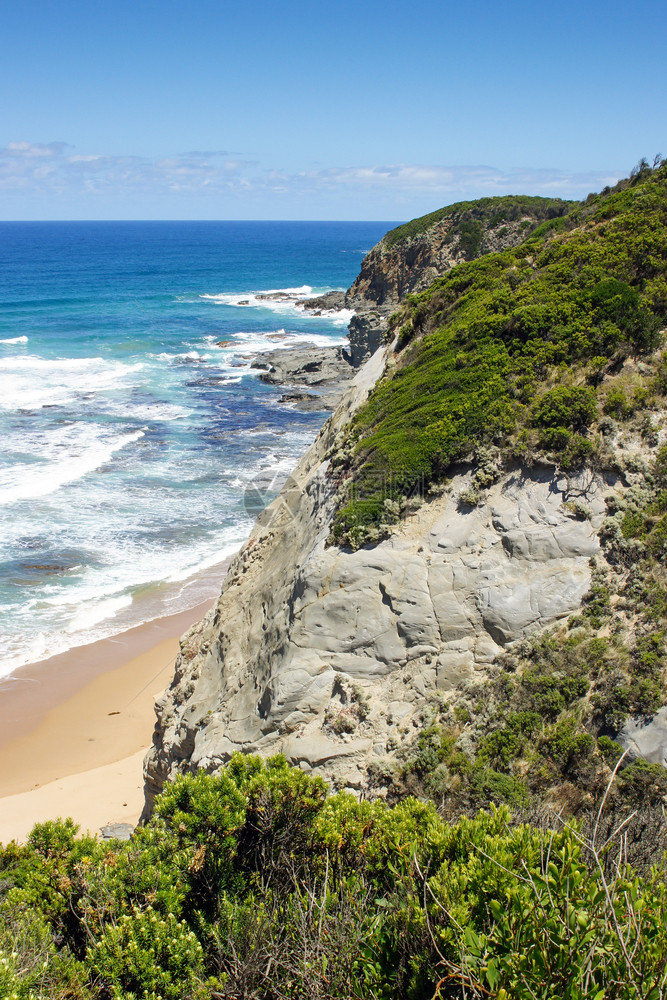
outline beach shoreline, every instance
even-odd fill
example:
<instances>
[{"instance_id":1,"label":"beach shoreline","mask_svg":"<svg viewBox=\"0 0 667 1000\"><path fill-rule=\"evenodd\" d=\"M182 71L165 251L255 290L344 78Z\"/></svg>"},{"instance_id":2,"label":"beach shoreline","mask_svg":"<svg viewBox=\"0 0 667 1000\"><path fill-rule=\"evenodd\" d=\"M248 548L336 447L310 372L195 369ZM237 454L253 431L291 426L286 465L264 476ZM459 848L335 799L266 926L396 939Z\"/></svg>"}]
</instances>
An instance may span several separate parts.
<instances>
[{"instance_id":1,"label":"beach shoreline","mask_svg":"<svg viewBox=\"0 0 667 1000\"><path fill-rule=\"evenodd\" d=\"M95 833L106 823L137 823L143 804L142 759L151 742L155 719L154 700L171 681L181 634L204 617L216 599L212 598L192 608L139 625L113 637L103 639L22 668L0 681L0 843L24 840L35 822L71 815L84 831Z\"/></svg>"}]
</instances>

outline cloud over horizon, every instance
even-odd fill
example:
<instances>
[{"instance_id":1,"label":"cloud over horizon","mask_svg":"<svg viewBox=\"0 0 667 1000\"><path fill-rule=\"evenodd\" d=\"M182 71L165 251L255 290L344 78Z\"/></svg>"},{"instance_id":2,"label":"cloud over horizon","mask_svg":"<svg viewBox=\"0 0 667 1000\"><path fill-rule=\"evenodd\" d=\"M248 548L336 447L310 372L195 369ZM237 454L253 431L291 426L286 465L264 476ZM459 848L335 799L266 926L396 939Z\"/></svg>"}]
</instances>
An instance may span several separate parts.
<instances>
[{"instance_id":1,"label":"cloud over horizon","mask_svg":"<svg viewBox=\"0 0 667 1000\"><path fill-rule=\"evenodd\" d=\"M340 205L344 217L353 217L355 205L367 207L372 212L395 210L377 218L421 214L450 200L511 193L542 194L578 198L615 182L621 174L608 170L578 172L556 169L523 167L506 171L487 165L438 165L414 164L362 165L289 171L264 167L256 161L222 150L185 152L159 158L98 153L79 153L67 142L32 143L14 140L0 150L0 193L20 201L49 199L56 217L74 204L93 212L101 207L113 214L115 203L120 208L133 198L158 196L181 206L184 195L197 211L218 211L228 204L239 210L270 206L279 215L282 206L293 214L293 205L306 207L324 195L328 206Z\"/></svg>"}]
</instances>

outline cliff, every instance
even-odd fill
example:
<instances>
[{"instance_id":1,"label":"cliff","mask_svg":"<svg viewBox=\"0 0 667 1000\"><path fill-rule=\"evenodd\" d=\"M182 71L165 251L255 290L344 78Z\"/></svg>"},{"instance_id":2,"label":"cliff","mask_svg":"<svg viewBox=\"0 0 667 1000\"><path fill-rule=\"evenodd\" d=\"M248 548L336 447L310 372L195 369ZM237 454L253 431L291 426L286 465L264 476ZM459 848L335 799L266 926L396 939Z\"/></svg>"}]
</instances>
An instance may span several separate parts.
<instances>
[{"instance_id":1,"label":"cliff","mask_svg":"<svg viewBox=\"0 0 667 1000\"><path fill-rule=\"evenodd\" d=\"M207 618L183 637L173 683L158 702L154 744L145 762L147 810L169 776L194 769L217 770L235 751L282 754L305 771L321 773L336 786L389 797L416 790L458 810L501 799L519 806L535 795L576 811L605 779L622 743L650 760L659 760L663 748L665 576L662 560L667 527L667 455L663 445L667 379L660 349L667 270L667 239L654 225L657 212L667 219L667 171L662 167L540 225L522 244L452 267L420 294L411 293L388 325L391 339L361 368L346 395L230 567L219 601ZM379 306L411 289L428 279L402 265L380 266L401 242L385 239L349 295L377 296ZM661 777L639 770L633 788L664 795ZM577 260L585 279L572 283L571 260ZM650 266L644 252L653 238Z\"/></svg>"},{"instance_id":2,"label":"cliff","mask_svg":"<svg viewBox=\"0 0 667 1000\"><path fill-rule=\"evenodd\" d=\"M461 202L414 220L389 232L364 258L359 276L348 291L345 300L346 307L356 310L350 324L351 357L355 366L364 362L380 345L387 330L389 317L406 295L422 291L435 279L459 263L519 245L542 221L564 216L575 203L550 198L509 196L483 199L473 202Z\"/></svg>"},{"instance_id":3,"label":"cliff","mask_svg":"<svg viewBox=\"0 0 667 1000\"><path fill-rule=\"evenodd\" d=\"M159 728L145 771L151 795L160 789L165 779L183 768L216 768L235 751L283 754L306 770L319 768L338 784L359 789L365 782L369 764L384 757L398 725L405 731L419 727L430 695L451 696L461 681L474 678L507 644L577 609L590 584L589 560L600 549L596 534L605 510L597 484L588 490L585 501L591 520L576 520L565 504L577 486L540 469L529 475L509 474L496 484L484 505L469 513L459 510L457 494L470 484L471 471L457 475L453 489L427 505L373 549L350 552L326 545L336 504L336 491L329 476L329 457L338 433L356 411L383 368L386 349L372 358L274 503L261 515L246 546L230 567L219 602L210 616L184 636L174 682L157 707Z\"/></svg>"}]
</instances>

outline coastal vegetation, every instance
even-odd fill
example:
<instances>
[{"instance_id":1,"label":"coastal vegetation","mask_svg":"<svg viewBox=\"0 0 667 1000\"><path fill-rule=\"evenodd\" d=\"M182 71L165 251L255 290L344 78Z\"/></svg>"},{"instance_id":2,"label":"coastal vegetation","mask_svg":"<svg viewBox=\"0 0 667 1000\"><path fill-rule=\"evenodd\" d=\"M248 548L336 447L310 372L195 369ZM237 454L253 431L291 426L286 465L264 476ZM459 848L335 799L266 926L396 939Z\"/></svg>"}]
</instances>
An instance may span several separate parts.
<instances>
[{"instance_id":1,"label":"coastal vegetation","mask_svg":"<svg viewBox=\"0 0 667 1000\"><path fill-rule=\"evenodd\" d=\"M389 336L396 344L386 372L354 419L331 459L340 485L340 506L332 530L332 541L353 547L381 538L406 500L445 480L455 462L474 462L491 447L503 463L549 462L569 471L586 466L603 469L615 463L604 439L604 418L629 419L641 412L647 416L664 393L665 376L657 350L667 318L667 167L659 160L653 169L643 162L628 180L589 198L566 214L544 221L517 248L482 256L451 269L421 294L409 295L392 318ZM627 359L647 359L643 375L633 383L622 370Z\"/></svg>"},{"instance_id":2,"label":"coastal vegetation","mask_svg":"<svg viewBox=\"0 0 667 1000\"><path fill-rule=\"evenodd\" d=\"M389 536L397 522L447 488L449 475L471 469L470 485L457 496L463 511L483 502L488 488L507 471L541 464L567 484L566 509L574 520L590 516L583 500L587 481L618 482L619 489L604 488L607 513L599 529L600 555L591 562L591 586L579 614L508 649L476 683L461 682L454 698L445 700L435 692L425 699L420 733L396 737L392 763L381 762L372 776L376 791L397 802L408 793L436 801L441 815L453 818L502 801L516 811L548 807L566 815L589 816L624 751L617 741L628 721L646 725L667 702L667 452L661 433L667 402L667 367L662 348L667 315L667 163L658 157L652 166L641 160L629 178L537 228L520 247L457 266L421 294L409 297L391 321L395 346L385 374L331 455L341 497L331 540L354 549ZM661 764L624 758L606 806L620 821L635 807L662 809L667 796L667 772Z\"/></svg>"},{"instance_id":3,"label":"coastal vegetation","mask_svg":"<svg viewBox=\"0 0 667 1000\"><path fill-rule=\"evenodd\" d=\"M504 806L447 824L431 803L409 798L393 806L357 800L347 793L328 794L325 784L276 757L266 761L238 754L218 775L182 775L165 789L149 822L128 842L102 842L79 836L71 820L37 824L24 848L11 843L0 852L0 996L14 1000L49 998L88 1000L221 1000L225 998L483 998L638 998L660 1000L667 982L667 904L664 871L650 866L635 845L636 823L630 816L620 830L610 829L602 808L594 822L518 822Z\"/></svg>"},{"instance_id":4,"label":"coastal vegetation","mask_svg":"<svg viewBox=\"0 0 667 1000\"><path fill-rule=\"evenodd\" d=\"M428 231L434 225L443 221L450 223L446 239L452 243L458 239L465 254L469 259L477 256L482 247L485 230L494 229L507 223L522 220L526 236L543 221L556 219L566 214L577 203L569 201L536 196L503 196L484 198L456 203L408 222L388 232L381 241L388 249Z\"/></svg>"}]
</instances>

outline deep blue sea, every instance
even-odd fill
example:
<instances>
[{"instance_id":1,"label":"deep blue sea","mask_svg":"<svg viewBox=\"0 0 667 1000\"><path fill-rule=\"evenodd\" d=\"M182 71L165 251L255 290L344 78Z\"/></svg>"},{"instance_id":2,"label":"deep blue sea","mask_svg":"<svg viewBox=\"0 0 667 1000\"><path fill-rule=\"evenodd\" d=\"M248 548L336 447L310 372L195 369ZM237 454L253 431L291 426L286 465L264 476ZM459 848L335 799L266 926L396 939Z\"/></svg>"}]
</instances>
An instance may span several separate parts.
<instances>
[{"instance_id":1,"label":"deep blue sea","mask_svg":"<svg viewBox=\"0 0 667 1000\"><path fill-rule=\"evenodd\" d=\"M245 499L254 482L275 493L328 414L303 414L277 402L284 389L263 384L251 363L254 351L306 343L331 344L344 341L345 315L314 316L279 298L256 299L254 293L299 289L305 296L351 285L363 256L393 223L130 222L70 223L0 223L0 673L198 603L219 591L222 560L240 545L252 526Z\"/></svg>"}]
</instances>

